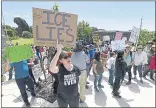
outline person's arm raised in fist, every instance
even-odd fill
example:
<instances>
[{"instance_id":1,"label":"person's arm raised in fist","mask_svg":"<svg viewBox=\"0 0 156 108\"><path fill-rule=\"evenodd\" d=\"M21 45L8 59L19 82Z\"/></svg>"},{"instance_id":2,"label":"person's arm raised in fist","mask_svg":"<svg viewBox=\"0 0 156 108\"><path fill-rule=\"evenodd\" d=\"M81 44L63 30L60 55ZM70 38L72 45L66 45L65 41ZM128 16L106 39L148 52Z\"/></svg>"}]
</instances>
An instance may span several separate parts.
<instances>
[{"instance_id":1,"label":"person's arm raised in fist","mask_svg":"<svg viewBox=\"0 0 156 108\"><path fill-rule=\"evenodd\" d=\"M60 55L62 51L63 45L61 44L57 44L57 48L56 46L57 50L57 52L51 62L49 67L49 71L51 71L53 73L58 73L59 71L58 66L57 68L57 63Z\"/></svg>"}]
</instances>

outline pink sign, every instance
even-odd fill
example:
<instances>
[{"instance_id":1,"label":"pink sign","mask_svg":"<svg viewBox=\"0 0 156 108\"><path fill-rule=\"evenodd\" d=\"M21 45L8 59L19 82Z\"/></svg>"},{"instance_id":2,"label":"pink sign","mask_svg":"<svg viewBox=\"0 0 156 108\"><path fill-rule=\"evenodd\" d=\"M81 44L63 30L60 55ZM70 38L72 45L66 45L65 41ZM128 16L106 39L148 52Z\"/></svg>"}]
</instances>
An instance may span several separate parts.
<instances>
[{"instance_id":1,"label":"pink sign","mask_svg":"<svg viewBox=\"0 0 156 108\"><path fill-rule=\"evenodd\" d=\"M121 40L122 38L122 34L124 33L120 32L116 32L115 40Z\"/></svg>"}]
</instances>

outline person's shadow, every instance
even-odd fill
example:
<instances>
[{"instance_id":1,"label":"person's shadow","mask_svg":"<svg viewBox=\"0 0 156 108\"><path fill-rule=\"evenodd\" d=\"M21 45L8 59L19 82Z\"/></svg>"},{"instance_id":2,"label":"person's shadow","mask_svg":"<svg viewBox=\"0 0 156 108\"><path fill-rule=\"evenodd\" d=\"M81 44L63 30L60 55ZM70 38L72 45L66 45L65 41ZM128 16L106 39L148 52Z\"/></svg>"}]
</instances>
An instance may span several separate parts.
<instances>
[{"instance_id":1,"label":"person's shadow","mask_svg":"<svg viewBox=\"0 0 156 108\"><path fill-rule=\"evenodd\" d=\"M144 78L144 80L146 80L153 84L154 86L156 81L155 79L155 81L149 80L151 79Z\"/></svg>"},{"instance_id":2,"label":"person's shadow","mask_svg":"<svg viewBox=\"0 0 156 108\"><path fill-rule=\"evenodd\" d=\"M139 80L134 79L136 80L134 80L137 84L138 85L142 87L151 88L153 87L148 83L144 81L143 82L142 84Z\"/></svg>"},{"instance_id":3,"label":"person's shadow","mask_svg":"<svg viewBox=\"0 0 156 108\"><path fill-rule=\"evenodd\" d=\"M132 83L129 85L126 86L130 89L129 90L135 93L140 93L140 89L138 85L139 84Z\"/></svg>"},{"instance_id":4,"label":"person's shadow","mask_svg":"<svg viewBox=\"0 0 156 108\"><path fill-rule=\"evenodd\" d=\"M107 97L105 93L102 89L99 89L99 92L96 92L95 90L95 104L103 107L106 106Z\"/></svg>"},{"instance_id":5,"label":"person's shadow","mask_svg":"<svg viewBox=\"0 0 156 108\"><path fill-rule=\"evenodd\" d=\"M78 106L81 107L88 107L88 105L84 102L85 103L82 103Z\"/></svg>"},{"instance_id":6,"label":"person's shadow","mask_svg":"<svg viewBox=\"0 0 156 108\"><path fill-rule=\"evenodd\" d=\"M130 107L130 104L129 106L128 102L133 101L134 101L134 99L130 99L128 100L124 98L115 98L118 103L120 106L121 107Z\"/></svg>"}]
</instances>

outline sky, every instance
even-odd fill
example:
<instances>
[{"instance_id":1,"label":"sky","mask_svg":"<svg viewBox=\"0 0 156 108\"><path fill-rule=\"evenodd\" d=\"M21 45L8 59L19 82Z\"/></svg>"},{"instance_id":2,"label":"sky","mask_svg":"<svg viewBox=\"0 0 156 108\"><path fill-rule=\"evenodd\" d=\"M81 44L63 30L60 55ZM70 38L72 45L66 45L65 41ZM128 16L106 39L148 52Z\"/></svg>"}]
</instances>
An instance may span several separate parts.
<instances>
[{"instance_id":1,"label":"sky","mask_svg":"<svg viewBox=\"0 0 156 108\"><path fill-rule=\"evenodd\" d=\"M131 1L126 1L128 2L120 1L115 1L117 2L112 1L108 2L109 1L95 1L74 1L76 2L70 1L64 1L58 2L57 3L59 4L60 8L60 12L72 13L78 15L78 21L82 21L83 20L87 21L90 25L91 26L99 28L97 29L113 30L117 30L126 31L131 30L133 26L140 28L141 18L143 17L142 25L142 29L146 29L150 31L155 31L155 2L153 1L148 1L150 2L144 1L137 1L139 2ZM5 22L5 24L10 25L14 27L18 27L17 26L13 21L14 17L20 17L26 20L30 27L33 23L32 16L32 7L40 8L45 9L51 9L52 7L55 3L54 1L20 1L22 2L16 1L13 2L9 1L3 1L2 4L2 10L4 18L3 22Z\"/></svg>"}]
</instances>

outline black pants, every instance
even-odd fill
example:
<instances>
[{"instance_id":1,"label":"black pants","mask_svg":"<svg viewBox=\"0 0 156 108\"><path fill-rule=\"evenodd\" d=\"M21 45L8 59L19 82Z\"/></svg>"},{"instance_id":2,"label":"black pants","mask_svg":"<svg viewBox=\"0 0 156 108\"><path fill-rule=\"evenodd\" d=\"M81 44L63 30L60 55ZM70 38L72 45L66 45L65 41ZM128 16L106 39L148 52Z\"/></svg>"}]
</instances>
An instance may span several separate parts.
<instances>
[{"instance_id":1,"label":"black pants","mask_svg":"<svg viewBox=\"0 0 156 108\"><path fill-rule=\"evenodd\" d=\"M55 80L53 86L52 84L54 91L54 93L57 93L57 89L59 84L58 75L59 74L52 74L51 73L52 77L54 77Z\"/></svg>"},{"instance_id":2,"label":"black pants","mask_svg":"<svg viewBox=\"0 0 156 108\"><path fill-rule=\"evenodd\" d=\"M66 107L67 108L69 104L69 107L72 107L70 108L74 107L78 108L79 106L79 93L78 95L73 97L71 100L67 100L63 98L63 97L58 94L57 100L59 108L60 107Z\"/></svg>"},{"instance_id":3,"label":"black pants","mask_svg":"<svg viewBox=\"0 0 156 108\"><path fill-rule=\"evenodd\" d=\"M128 79L131 83L132 75L131 70L132 66L128 66L127 69L128 75Z\"/></svg>"},{"instance_id":4,"label":"black pants","mask_svg":"<svg viewBox=\"0 0 156 108\"><path fill-rule=\"evenodd\" d=\"M133 68L134 73L135 77L137 75L137 71L138 69L139 77L142 78L142 65L135 66L135 64Z\"/></svg>"},{"instance_id":5,"label":"black pants","mask_svg":"<svg viewBox=\"0 0 156 108\"><path fill-rule=\"evenodd\" d=\"M24 102L28 102L28 96L26 92L26 85L27 85L31 92L31 94L35 94L34 88L34 84L31 78L32 77L27 76L29 77L18 79L16 79L16 82L21 94L22 98Z\"/></svg>"},{"instance_id":6,"label":"black pants","mask_svg":"<svg viewBox=\"0 0 156 108\"><path fill-rule=\"evenodd\" d=\"M33 74L32 69L29 69L29 74L33 81L36 86L37 84L37 83L35 79Z\"/></svg>"},{"instance_id":7,"label":"black pants","mask_svg":"<svg viewBox=\"0 0 156 108\"><path fill-rule=\"evenodd\" d=\"M150 78L154 78L153 77L154 72L150 70L149 71L148 65L147 63L145 66L144 64L144 68L143 77L147 77L145 76L149 73L147 72L150 72Z\"/></svg>"},{"instance_id":8,"label":"black pants","mask_svg":"<svg viewBox=\"0 0 156 108\"><path fill-rule=\"evenodd\" d=\"M120 88L122 80L122 78L115 78L115 80L113 86L113 94L116 94L114 95L118 94L118 91Z\"/></svg>"}]
</instances>

